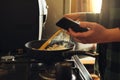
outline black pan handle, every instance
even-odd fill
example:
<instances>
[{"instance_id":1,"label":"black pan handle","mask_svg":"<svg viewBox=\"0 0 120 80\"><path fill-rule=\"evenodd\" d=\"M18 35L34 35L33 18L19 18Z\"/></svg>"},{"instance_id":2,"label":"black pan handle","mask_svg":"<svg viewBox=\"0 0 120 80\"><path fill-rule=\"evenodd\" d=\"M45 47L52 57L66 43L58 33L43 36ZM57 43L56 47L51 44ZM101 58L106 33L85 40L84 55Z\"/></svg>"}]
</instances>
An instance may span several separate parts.
<instances>
[{"instance_id":1,"label":"black pan handle","mask_svg":"<svg viewBox=\"0 0 120 80\"><path fill-rule=\"evenodd\" d=\"M100 54L96 53L92 53L85 51L66 51L68 52L64 52L63 55L64 57L68 58L74 55L84 55L94 57L96 57Z\"/></svg>"}]
</instances>

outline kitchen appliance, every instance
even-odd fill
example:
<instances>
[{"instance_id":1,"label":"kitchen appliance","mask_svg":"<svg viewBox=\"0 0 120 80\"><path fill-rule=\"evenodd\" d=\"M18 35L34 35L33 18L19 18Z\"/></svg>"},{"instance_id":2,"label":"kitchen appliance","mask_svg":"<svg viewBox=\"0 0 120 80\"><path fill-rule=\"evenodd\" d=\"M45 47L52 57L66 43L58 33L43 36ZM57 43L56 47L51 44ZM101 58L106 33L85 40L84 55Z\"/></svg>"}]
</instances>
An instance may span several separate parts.
<instances>
[{"instance_id":1,"label":"kitchen appliance","mask_svg":"<svg viewBox=\"0 0 120 80\"><path fill-rule=\"evenodd\" d=\"M0 56L5 55L9 53L9 51L16 50L24 50L25 47L24 44L29 41L34 40L40 40L42 36L42 29L45 23L47 16L47 7L46 0L1 0L0 3Z\"/></svg>"},{"instance_id":2,"label":"kitchen appliance","mask_svg":"<svg viewBox=\"0 0 120 80\"><path fill-rule=\"evenodd\" d=\"M20 58L16 57L21 55L18 52L14 51L9 56L5 56L1 57L0 62L0 80L92 80L92 79L89 73L83 64L79 61L79 57L76 55L71 58L72 59L67 59L61 62L51 63L50 64L46 63L42 63L39 61L32 59L24 57L18 57ZM21 53L24 54L25 54L25 52Z\"/></svg>"},{"instance_id":3,"label":"kitchen appliance","mask_svg":"<svg viewBox=\"0 0 120 80\"><path fill-rule=\"evenodd\" d=\"M57 51L51 51L50 54L48 50L48 52L49 54L43 50L42 53L40 50L39 53L33 53L34 54L33 57L31 57L25 54L30 54L29 52L19 51L10 51L11 53L5 56L2 56L0 60L0 80L92 80L92 79L89 73L85 67L80 61L78 56L76 55L73 56L73 55L68 58L64 58L63 60L55 61L54 60L52 56L52 58L48 56L48 55L52 54L51 55L56 57L57 54L59 54L62 55L67 50ZM50 63L46 63L45 61L41 61L39 58L46 60L51 60ZM44 58L43 58L38 54L44 55L42 54L45 54ZM38 45L43 45L44 43L44 42L42 43L38 41L37 42L41 43ZM70 51L70 55L72 53L74 53L74 51ZM37 54L39 55L37 57L36 55L34 59L34 55ZM69 54L69 49L67 49L68 53L66 54ZM58 60L61 56L58 55ZM73 47L72 45L71 47ZM30 48L30 45L29 46Z\"/></svg>"}]
</instances>

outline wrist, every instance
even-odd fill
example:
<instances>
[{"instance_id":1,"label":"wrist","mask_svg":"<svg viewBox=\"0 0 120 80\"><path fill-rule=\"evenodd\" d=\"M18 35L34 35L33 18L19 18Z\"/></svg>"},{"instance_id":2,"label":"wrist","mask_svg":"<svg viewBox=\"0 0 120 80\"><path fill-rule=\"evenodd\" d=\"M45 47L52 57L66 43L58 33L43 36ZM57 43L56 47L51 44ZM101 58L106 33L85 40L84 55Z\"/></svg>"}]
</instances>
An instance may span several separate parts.
<instances>
[{"instance_id":1,"label":"wrist","mask_svg":"<svg viewBox=\"0 0 120 80\"><path fill-rule=\"evenodd\" d=\"M120 34L119 36L120 32L120 28L115 28L113 29L107 29L106 32L106 42L120 42Z\"/></svg>"}]
</instances>

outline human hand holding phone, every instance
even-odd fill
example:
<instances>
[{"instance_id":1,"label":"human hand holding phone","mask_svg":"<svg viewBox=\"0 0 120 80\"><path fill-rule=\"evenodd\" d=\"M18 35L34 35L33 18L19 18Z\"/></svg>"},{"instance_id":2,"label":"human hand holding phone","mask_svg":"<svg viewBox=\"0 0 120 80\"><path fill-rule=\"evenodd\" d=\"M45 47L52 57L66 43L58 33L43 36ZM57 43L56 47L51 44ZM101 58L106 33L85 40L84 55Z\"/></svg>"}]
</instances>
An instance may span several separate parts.
<instances>
[{"instance_id":1,"label":"human hand holding phone","mask_svg":"<svg viewBox=\"0 0 120 80\"><path fill-rule=\"evenodd\" d=\"M78 32L84 32L89 30L86 28L84 28L80 27L80 22L79 21L75 21L69 18L64 17L60 19L56 24L57 26L62 28L66 30L68 30L70 27L73 31Z\"/></svg>"}]
</instances>

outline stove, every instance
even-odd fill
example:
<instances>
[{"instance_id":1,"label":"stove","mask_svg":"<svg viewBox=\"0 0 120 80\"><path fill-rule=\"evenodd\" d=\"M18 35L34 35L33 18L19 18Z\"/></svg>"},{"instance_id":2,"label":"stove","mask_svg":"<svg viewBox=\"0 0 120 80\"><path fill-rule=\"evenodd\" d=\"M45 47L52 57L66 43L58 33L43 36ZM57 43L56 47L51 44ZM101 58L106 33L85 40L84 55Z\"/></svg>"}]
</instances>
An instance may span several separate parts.
<instances>
[{"instance_id":1,"label":"stove","mask_svg":"<svg viewBox=\"0 0 120 80\"><path fill-rule=\"evenodd\" d=\"M79 61L79 57L76 55L72 57L73 58L67 60L67 59L61 62L52 63L48 64L50 63L42 63L34 59L31 59L27 57L28 58L24 57L17 57L22 55L20 54L18 56L18 51L16 56L16 52L3 56L1 56L0 65L0 80L92 80L92 79L89 73L82 63ZM22 50L20 53L22 52L22 54L24 54Z\"/></svg>"}]
</instances>

